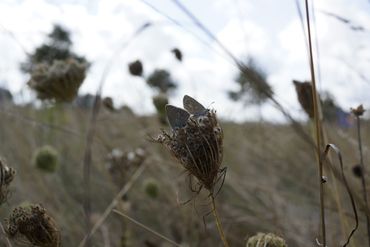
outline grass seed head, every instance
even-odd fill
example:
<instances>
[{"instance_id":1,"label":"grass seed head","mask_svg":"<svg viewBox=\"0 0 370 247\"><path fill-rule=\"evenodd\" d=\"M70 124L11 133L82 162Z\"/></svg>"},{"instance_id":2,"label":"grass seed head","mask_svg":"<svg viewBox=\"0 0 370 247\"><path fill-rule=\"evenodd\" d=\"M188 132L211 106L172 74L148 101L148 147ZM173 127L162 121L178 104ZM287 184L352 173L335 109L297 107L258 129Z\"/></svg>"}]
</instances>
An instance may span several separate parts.
<instances>
[{"instance_id":1,"label":"grass seed head","mask_svg":"<svg viewBox=\"0 0 370 247\"><path fill-rule=\"evenodd\" d=\"M189 173L197 178L201 185L207 189L212 193L218 178L223 155L223 132L217 120L216 113L214 110L207 109L200 114L196 113L188 114L188 119L180 119L186 122L178 127L173 128L171 134L164 131L155 140L155 141L164 145L171 153L183 166ZM175 113L175 119L169 120L172 127L171 121L176 123L178 120ZM173 116L168 116L168 111L167 113L168 118L173 118ZM184 99L185 99L190 96L185 96ZM186 111L178 108L177 109L184 111Z\"/></svg>"},{"instance_id":2,"label":"grass seed head","mask_svg":"<svg viewBox=\"0 0 370 247\"><path fill-rule=\"evenodd\" d=\"M9 237L13 239L20 240L26 240L30 243L35 246L46 247L60 247L60 234L55 222L47 213L46 209L39 205L28 204L22 206L16 207L6 221L6 232Z\"/></svg>"}]
</instances>

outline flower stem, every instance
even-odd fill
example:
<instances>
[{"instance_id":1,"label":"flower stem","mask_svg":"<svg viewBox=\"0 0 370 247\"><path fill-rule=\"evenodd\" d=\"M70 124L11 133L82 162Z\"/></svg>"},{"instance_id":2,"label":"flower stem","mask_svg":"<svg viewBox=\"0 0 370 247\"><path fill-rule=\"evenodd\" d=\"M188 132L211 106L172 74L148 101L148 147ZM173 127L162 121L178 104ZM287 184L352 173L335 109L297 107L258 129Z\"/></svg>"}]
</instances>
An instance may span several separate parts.
<instances>
[{"instance_id":1,"label":"flower stem","mask_svg":"<svg viewBox=\"0 0 370 247\"><path fill-rule=\"evenodd\" d=\"M368 207L368 203L367 192L365 176L366 172L365 173L365 168L363 160L362 144L361 135L361 128L360 121L361 121L359 116L356 116L357 124L357 125L358 145L360 158L360 164L362 172L361 181L362 183L363 195L366 206L367 207ZM366 215L367 229L368 241L369 247L370 245L370 220L368 215Z\"/></svg>"},{"instance_id":2,"label":"flower stem","mask_svg":"<svg viewBox=\"0 0 370 247\"><path fill-rule=\"evenodd\" d=\"M212 208L212 212L215 218L218 231L221 239L225 247L229 247L229 245L227 241L224 233L223 230L220 219L219 218L216 208L215 201L215 199L213 195L211 195Z\"/></svg>"}]
</instances>

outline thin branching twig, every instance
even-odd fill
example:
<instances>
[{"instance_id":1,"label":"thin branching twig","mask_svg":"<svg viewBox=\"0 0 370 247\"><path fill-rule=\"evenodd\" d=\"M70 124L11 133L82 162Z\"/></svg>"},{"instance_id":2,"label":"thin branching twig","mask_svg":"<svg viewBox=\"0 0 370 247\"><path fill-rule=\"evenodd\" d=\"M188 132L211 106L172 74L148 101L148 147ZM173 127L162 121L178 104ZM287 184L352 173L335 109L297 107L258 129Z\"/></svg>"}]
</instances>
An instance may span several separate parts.
<instances>
[{"instance_id":1,"label":"thin branching twig","mask_svg":"<svg viewBox=\"0 0 370 247\"><path fill-rule=\"evenodd\" d=\"M163 235L159 233L145 225L141 223L127 215L122 212L115 209L112 211L123 217L127 219L133 223L137 225L151 233L168 242L174 245L175 246L181 247L181 245Z\"/></svg>"},{"instance_id":2,"label":"thin branching twig","mask_svg":"<svg viewBox=\"0 0 370 247\"><path fill-rule=\"evenodd\" d=\"M127 48L131 41L144 31L146 29L151 26L151 23L145 23L137 29L129 39L124 42L113 53L111 58L106 65L103 71L102 76L100 80L99 86L96 93L90 119L88 130L86 136L86 140L84 156L83 163L83 179L84 183L85 195L83 206L84 206L85 219L87 238L85 243L87 247L91 246L90 241L90 234L89 234L91 227L90 217L91 211L90 172L91 174L92 149L92 145L95 134L97 118L100 108L101 93L107 77L114 62L118 55L126 48Z\"/></svg>"},{"instance_id":3,"label":"thin branching twig","mask_svg":"<svg viewBox=\"0 0 370 247\"><path fill-rule=\"evenodd\" d=\"M86 244L87 239L91 237L101 226L106 219L124 195L130 190L133 185L143 172L144 171L146 167L145 163L139 167L134 173L131 177L130 179L122 188L113 199L112 201L105 210L102 215L97 221L90 231L84 238L80 243L80 244L77 246L82 247Z\"/></svg>"}]
</instances>

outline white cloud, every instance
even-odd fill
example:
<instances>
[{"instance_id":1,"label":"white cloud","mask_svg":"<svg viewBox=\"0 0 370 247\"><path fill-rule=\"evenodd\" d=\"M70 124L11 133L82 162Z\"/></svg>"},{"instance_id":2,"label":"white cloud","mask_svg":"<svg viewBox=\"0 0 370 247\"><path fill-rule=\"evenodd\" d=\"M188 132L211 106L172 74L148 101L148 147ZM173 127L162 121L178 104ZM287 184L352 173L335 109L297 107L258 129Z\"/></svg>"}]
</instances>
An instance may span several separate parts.
<instances>
[{"instance_id":1,"label":"white cloud","mask_svg":"<svg viewBox=\"0 0 370 247\"><path fill-rule=\"evenodd\" d=\"M27 77L18 72L19 64L26 57L16 39L29 51L41 44L54 23L60 23L71 30L75 51L91 60L92 64L89 74L81 89L82 92L94 92L100 79L103 69L118 47L128 40L138 27L149 20L155 24L133 40L124 51L116 56L104 89L104 94L113 96L118 103L124 103L145 113L153 111L151 100L153 93L145 84L143 80L129 76L127 72L127 63L135 59L142 59L147 74L156 68L170 69L174 78L181 82L178 92L172 99L172 103L179 104L184 93L196 96L205 105L212 104L223 117L235 120L259 118L257 107L247 107L233 103L227 99L226 91L236 88L236 84L232 82L237 71L223 52L192 24L190 20L173 5L163 1L149 1L154 5L180 21L185 26L202 37L208 45L200 42L193 35L174 25L137 0L122 1L118 0L92 1L23 0L23 1L0 1L0 23L14 34L15 39L0 28L0 46L2 58L0 62L0 81L7 81L7 85L14 93L23 88ZM256 0L247 2L240 0L197 1L193 0L184 2L236 56L252 55L268 73L268 79L276 93L276 97L299 118L303 116L296 99L292 79L309 80L308 58L300 23L293 1ZM363 81L358 72L370 79L367 69L370 62L370 50L367 44L368 36L350 31L346 26L334 19L317 12L316 22L320 52L320 60L322 79L322 89L331 91L345 109L361 102L370 106L369 94L370 84ZM369 28L370 18L364 3L328 0L316 2L316 8L341 14L357 23ZM268 119L281 121L283 117L273 106L267 105L262 108L262 115ZM184 54L184 63L177 62L169 51L174 47L180 48ZM216 54L215 50L223 55Z\"/></svg>"}]
</instances>

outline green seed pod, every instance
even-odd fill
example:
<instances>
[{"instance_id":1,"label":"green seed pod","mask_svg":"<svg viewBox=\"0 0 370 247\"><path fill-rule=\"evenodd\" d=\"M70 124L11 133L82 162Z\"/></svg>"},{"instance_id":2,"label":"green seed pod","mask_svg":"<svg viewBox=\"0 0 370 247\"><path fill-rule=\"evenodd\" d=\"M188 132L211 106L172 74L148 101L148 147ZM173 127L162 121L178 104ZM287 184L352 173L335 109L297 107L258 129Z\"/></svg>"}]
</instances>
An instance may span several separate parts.
<instances>
[{"instance_id":1,"label":"green seed pod","mask_svg":"<svg viewBox=\"0 0 370 247\"><path fill-rule=\"evenodd\" d=\"M46 145L37 150L34 156L33 162L35 166L36 167L41 170L45 172L54 173L57 169L59 164L59 160L58 153L53 147Z\"/></svg>"},{"instance_id":2,"label":"green seed pod","mask_svg":"<svg viewBox=\"0 0 370 247\"><path fill-rule=\"evenodd\" d=\"M287 245L285 242L285 240L278 236L272 233L259 233L254 236L250 237L247 241L246 247L287 247Z\"/></svg>"},{"instance_id":3,"label":"green seed pod","mask_svg":"<svg viewBox=\"0 0 370 247\"><path fill-rule=\"evenodd\" d=\"M145 192L150 198L154 199L158 198L159 192L159 187L157 181L153 179L148 179L144 182L144 186Z\"/></svg>"}]
</instances>

